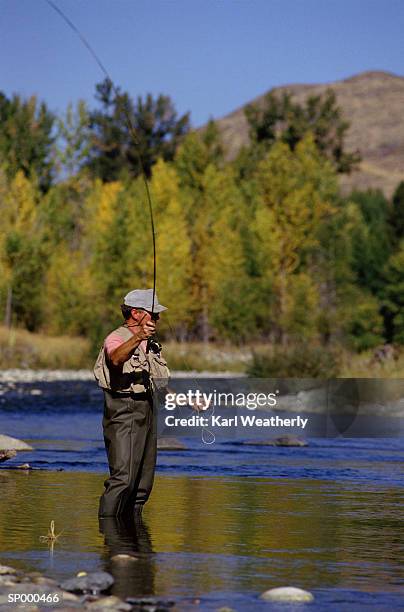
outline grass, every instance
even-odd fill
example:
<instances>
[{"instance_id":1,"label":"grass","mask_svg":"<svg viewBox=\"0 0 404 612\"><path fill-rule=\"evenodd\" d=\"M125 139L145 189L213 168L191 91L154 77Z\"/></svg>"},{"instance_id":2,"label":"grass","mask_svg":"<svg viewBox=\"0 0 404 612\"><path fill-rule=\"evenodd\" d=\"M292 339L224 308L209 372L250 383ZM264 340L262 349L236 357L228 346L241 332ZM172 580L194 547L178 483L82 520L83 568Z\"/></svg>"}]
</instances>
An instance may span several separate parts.
<instances>
[{"instance_id":1,"label":"grass","mask_svg":"<svg viewBox=\"0 0 404 612\"><path fill-rule=\"evenodd\" d=\"M238 347L230 345L208 344L195 342L187 343L170 342L164 343L164 355L171 370L190 371L188 370L217 372L224 371L239 373L245 372L252 355L250 346Z\"/></svg>"},{"instance_id":2,"label":"grass","mask_svg":"<svg viewBox=\"0 0 404 612\"><path fill-rule=\"evenodd\" d=\"M342 353L342 357L339 377L344 378L348 377L363 378L397 378L404 379L404 350L402 347L397 359L391 359L381 363L375 362L373 356L375 351L369 351L359 354L351 354L347 352Z\"/></svg>"},{"instance_id":3,"label":"grass","mask_svg":"<svg viewBox=\"0 0 404 612\"><path fill-rule=\"evenodd\" d=\"M94 361L91 351L90 341L84 338L63 336L54 337L39 333L33 333L20 329L9 330L0 326L0 369L18 368L29 369L92 369ZM226 344L182 343L167 340L164 344L164 355L171 370L188 370L218 372L222 371L240 373L247 372L255 355L266 355L273 349L267 344L239 347ZM347 351L341 351L337 376L342 377L373 378L404 378L404 349L400 351L397 360L392 359L380 364L373 359L374 352L370 351L360 354L354 354Z\"/></svg>"},{"instance_id":4,"label":"grass","mask_svg":"<svg viewBox=\"0 0 404 612\"><path fill-rule=\"evenodd\" d=\"M90 357L90 342L84 338L63 336L54 337L39 333L33 333L20 329L8 329L0 326L0 369L18 368L29 369L78 369L91 367L93 361Z\"/></svg>"}]
</instances>

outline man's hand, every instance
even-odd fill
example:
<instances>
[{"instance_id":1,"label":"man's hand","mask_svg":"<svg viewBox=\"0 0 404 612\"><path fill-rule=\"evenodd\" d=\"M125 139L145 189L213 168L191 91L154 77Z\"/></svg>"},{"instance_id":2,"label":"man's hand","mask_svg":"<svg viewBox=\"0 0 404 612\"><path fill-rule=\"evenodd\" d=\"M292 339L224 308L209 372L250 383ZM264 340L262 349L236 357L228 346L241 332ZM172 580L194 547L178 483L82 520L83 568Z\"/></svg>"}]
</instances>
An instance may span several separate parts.
<instances>
[{"instance_id":1,"label":"man's hand","mask_svg":"<svg viewBox=\"0 0 404 612\"><path fill-rule=\"evenodd\" d=\"M150 321L149 321L142 325L138 326L138 329L136 329L135 335L137 339L141 341L146 340L150 337L155 334L156 330L156 326L154 322Z\"/></svg>"},{"instance_id":2,"label":"man's hand","mask_svg":"<svg viewBox=\"0 0 404 612\"><path fill-rule=\"evenodd\" d=\"M119 368L126 360L128 360L133 352L139 345L142 341L147 339L154 334L156 330L155 322L149 321L147 322L133 327L133 336L128 340L114 350L109 357L112 365Z\"/></svg>"}]
</instances>

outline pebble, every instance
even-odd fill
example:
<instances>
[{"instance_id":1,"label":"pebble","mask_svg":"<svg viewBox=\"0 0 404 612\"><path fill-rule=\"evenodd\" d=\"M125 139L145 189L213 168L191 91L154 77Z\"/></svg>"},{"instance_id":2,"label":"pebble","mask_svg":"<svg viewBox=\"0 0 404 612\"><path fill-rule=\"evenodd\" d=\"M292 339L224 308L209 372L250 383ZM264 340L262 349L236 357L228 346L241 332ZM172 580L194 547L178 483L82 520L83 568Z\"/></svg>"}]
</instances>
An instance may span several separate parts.
<instances>
[{"instance_id":1,"label":"pebble","mask_svg":"<svg viewBox=\"0 0 404 612\"><path fill-rule=\"evenodd\" d=\"M47 578L41 575L34 577L32 577L32 581L33 583L45 586L52 587L58 587L58 585L57 581L53 580L54 579Z\"/></svg>"},{"instance_id":2,"label":"pebble","mask_svg":"<svg viewBox=\"0 0 404 612\"><path fill-rule=\"evenodd\" d=\"M262 593L260 597L266 600L272 601L285 602L310 602L314 600L314 596L309 592L299 588L293 587L279 587L268 590Z\"/></svg>"},{"instance_id":3,"label":"pebble","mask_svg":"<svg viewBox=\"0 0 404 612\"><path fill-rule=\"evenodd\" d=\"M13 568L8 566L2 565L0 565L0 575L10 575L15 574L18 572Z\"/></svg>"},{"instance_id":4,"label":"pebble","mask_svg":"<svg viewBox=\"0 0 404 612\"><path fill-rule=\"evenodd\" d=\"M9 388L13 388L13 383L17 383L21 382L25 383L46 382L73 380L89 380L94 381L94 376L91 370L43 370L20 369L14 368L16 369L0 370L0 383L5 383Z\"/></svg>"},{"instance_id":5,"label":"pebble","mask_svg":"<svg viewBox=\"0 0 404 612\"><path fill-rule=\"evenodd\" d=\"M110 596L108 597L103 597L96 601L86 604L86 609L93 610L115 610L124 612L132 610L132 606L129 604L124 602L116 596Z\"/></svg>"},{"instance_id":6,"label":"pebble","mask_svg":"<svg viewBox=\"0 0 404 612\"><path fill-rule=\"evenodd\" d=\"M11 576L7 575L4 575L0 576L0 588L5 587L14 586L17 581L18 583L18 579L16 576L12 575Z\"/></svg>"},{"instance_id":7,"label":"pebble","mask_svg":"<svg viewBox=\"0 0 404 612\"><path fill-rule=\"evenodd\" d=\"M15 389L15 383L29 383L44 382L67 381L94 381L94 376L92 371L87 369L73 370L54 370L42 369L38 370L15 368L13 369L5 369L0 371L0 385L3 384L6 389ZM246 374L237 372L221 371L223 372L199 371L171 371L171 378L182 378L186 379L191 378L207 378L211 379L222 378L245 378Z\"/></svg>"}]
</instances>

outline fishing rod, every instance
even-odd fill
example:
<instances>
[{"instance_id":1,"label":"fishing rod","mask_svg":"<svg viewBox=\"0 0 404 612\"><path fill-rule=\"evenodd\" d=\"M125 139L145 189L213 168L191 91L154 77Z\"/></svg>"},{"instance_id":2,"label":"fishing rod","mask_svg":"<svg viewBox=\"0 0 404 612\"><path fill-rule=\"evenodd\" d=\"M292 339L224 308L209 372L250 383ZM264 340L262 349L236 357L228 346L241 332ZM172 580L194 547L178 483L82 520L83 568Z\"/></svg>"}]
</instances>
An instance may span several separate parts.
<instances>
[{"instance_id":1,"label":"fishing rod","mask_svg":"<svg viewBox=\"0 0 404 612\"><path fill-rule=\"evenodd\" d=\"M150 190L143 162L139 150L140 143L128 109L124 103L123 109L127 126L131 137L135 145L135 152L141 172L147 198L149 212L152 237L153 253L153 287L151 317L153 322L157 320L157 315L154 311L156 288L156 278L157 274L156 265L156 240L152 201ZM44 0L60 17L79 39L95 61L102 72L108 80L117 98L119 97L120 93L106 67L87 39L62 9L55 4L53 0ZM215 440L215 434L205 427L202 427L202 441L206 444L212 444ZM146 351L148 353L151 347L157 350L161 349L160 343L154 338L149 338ZM146 315L140 321L141 324ZM207 439L205 432L209 435ZM167 322L171 330L171 325ZM212 414L215 412L213 407Z\"/></svg>"},{"instance_id":2,"label":"fishing rod","mask_svg":"<svg viewBox=\"0 0 404 612\"><path fill-rule=\"evenodd\" d=\"M142 159L139 150L140 143L127 106L124 103L123 110L129 133L135 145L135 152L141 173L146 193L150 218L153 250L153 283L152 306L151 312L153 320L155 302L157 269L156 268L156 242L154 221L152 201L147 177ZM109 72L100 58L86 38L66 14L51 0L44 1L57 13L80 40L85 47L96 62L100 69L108 80L115 94L116 98L119 98L120 93L113 80Z\"/></svg>"}]
</instances>

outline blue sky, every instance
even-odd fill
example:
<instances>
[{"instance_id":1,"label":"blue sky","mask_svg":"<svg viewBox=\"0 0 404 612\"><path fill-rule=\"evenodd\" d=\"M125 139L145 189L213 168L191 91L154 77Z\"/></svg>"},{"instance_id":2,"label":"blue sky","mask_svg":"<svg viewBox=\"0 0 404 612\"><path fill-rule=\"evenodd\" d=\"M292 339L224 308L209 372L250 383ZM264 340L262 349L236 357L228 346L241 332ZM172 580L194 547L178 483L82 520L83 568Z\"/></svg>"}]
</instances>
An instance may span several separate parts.
<instances>
[{"instance_id":1,"label":"blue sky","mask_svg":"<svg viewBox=\"0 0 404 612\"><path fill-rule=\"evenodd\" d=\"M106 66L116 84L134 96L148 92L169 94L179 112L190 110L193 126L201 125L210 117L223 116L274 86L291 83L328 82L344 78L365 70L385 70L404 76L404 0L54 0L88 39ZM35 93L57 112L63 111L68 102L83 98L93 105L95 84L103 79L103 75L80 41L44 0L0 0L0 41L1 71L0 91L10 95L14 92L27 96Z\"/></svg>"}]
</instances>

